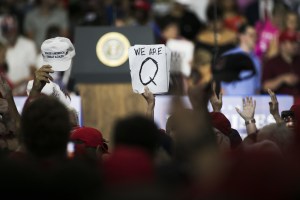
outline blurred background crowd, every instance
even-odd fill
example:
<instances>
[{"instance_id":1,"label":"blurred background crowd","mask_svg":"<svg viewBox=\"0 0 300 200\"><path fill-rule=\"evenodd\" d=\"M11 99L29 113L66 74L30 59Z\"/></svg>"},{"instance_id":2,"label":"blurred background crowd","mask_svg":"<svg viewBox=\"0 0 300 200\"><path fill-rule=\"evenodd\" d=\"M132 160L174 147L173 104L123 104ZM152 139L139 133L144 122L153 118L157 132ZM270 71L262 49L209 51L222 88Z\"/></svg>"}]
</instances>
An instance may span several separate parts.
<instances>
[{"instance_id":1,"label":"blurred background crowd","mask_svg":"<svg viewBox=\"0 0 300 200\"><path fill-rule=\"evenodd\" d=\"M171 39L182 39L189 40L195 44L195 55L201 62L201 70L205 72L207 67L205 63L214 64L219 56L240 53L246 53L254 63L255 75L248 79L240 78L236 81L224 82L221 86L224 94L233 95L241 95L266 93L267 87L280 94L298 95L300 92L299 87L300 70L295 66L299 61L298 57L299 25L300 3L296 0L263 0L259 1L251 0L203 0L199 1L193 0L52 0L1 0L0 5L0 60L1 72L7 74L6 78L14 89L14 95L24 95L27 81L32 79L32 75L35 69L42 66L42 58L40 52L40 46L45 39L57 36L63 36L74 40L75 26L148 26L152 28L156 43L164 44ZM69 73L57 73L54 79L62 88L73 89L69 82ZM247 91L242 89L248 87Z\"/></svg>"}]
</instances>

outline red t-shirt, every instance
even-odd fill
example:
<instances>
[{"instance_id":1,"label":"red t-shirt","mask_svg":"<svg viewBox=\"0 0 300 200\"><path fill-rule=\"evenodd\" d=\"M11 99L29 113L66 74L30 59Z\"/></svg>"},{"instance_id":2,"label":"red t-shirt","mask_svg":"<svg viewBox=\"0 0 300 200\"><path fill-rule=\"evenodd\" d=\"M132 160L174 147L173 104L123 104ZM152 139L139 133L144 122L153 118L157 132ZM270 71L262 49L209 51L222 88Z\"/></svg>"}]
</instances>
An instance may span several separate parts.
<instances>
[{"instance_id":1,"label":"red t-shirt","mask_svg":"<svg viewBox=\"0 0 300 200\"><path fill-rule=\"evenodd\" d=\"M225 27L235 32L237 32L238 29L241 24L244 23L245 20L244 19L242 16L237 15L232 17L231 17L224 20Z\"/></svg>"},{"instance_id":2,"label":"red t-shirt","mask_svg":"<svg viewBox=\"0 0 300 200\"><path fill-rule=\"evenodd\" d=\"M288 73L292 73L296 74L299 78L300 80L300 56L295 57L292 63L288 63L283 59L281 55L279 55L269 60L265 65L263 69L262 83L263 83L268 80L271 80L280 76L281 75ZM298 84L292 87L285 84L282 84L275 92L275 93L280 94L296 95L300 95L300 81Z\"/></svg>"}]
</instances>

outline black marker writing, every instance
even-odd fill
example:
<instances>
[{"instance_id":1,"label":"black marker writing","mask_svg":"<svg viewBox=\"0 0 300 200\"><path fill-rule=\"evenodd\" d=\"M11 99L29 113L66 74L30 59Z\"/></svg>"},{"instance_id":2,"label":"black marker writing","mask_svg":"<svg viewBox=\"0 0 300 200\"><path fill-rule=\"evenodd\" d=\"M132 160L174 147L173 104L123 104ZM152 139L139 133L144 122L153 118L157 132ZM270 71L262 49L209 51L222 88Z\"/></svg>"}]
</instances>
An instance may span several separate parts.
<instances>
[{"instance_id":1,"label":"black marker writing","mask_svg":"<svg viewBox=\"0 0 300 200\"><path fill-rule=\"evenodd\" d=\"M151 83L151 82L155 85L157 84L154 81L155 78L158 72L158 65L157 61L152 58L149 57L147 58L142 62L139 73L139 76L141 83L145 86ZM155 67L155 73L154 73L152 78L150 74L149 79L149 81L147 78L147 81L143 80L142 76L142 72L144 67L147 62L153 62L154 65L151 65Z\"/></svg>"}]
</instances>

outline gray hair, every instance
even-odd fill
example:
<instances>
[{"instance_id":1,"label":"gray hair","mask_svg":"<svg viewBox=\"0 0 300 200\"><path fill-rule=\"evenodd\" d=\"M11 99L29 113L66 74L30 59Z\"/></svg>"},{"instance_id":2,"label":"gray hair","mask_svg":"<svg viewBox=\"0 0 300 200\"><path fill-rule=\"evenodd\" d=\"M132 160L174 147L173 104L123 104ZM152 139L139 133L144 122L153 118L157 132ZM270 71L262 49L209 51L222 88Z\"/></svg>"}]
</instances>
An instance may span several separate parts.
<instances>
[{"instance_id":1,"label":"gray hair","mask_svg":"<svg viewBox=\"0 0 300 200\"><path fill-rule=\"evenodd\" d=\"M293 140L293 134L291 130L287 128L284 124L276 125L278 124L272 123L274 124L270 124L262 128L259 132L257 136L257 140L258 142L266 140L268 140L272 141L276 144L277 144L280 149L284 152L290 147Z\"/></svg>"}]
</instances>

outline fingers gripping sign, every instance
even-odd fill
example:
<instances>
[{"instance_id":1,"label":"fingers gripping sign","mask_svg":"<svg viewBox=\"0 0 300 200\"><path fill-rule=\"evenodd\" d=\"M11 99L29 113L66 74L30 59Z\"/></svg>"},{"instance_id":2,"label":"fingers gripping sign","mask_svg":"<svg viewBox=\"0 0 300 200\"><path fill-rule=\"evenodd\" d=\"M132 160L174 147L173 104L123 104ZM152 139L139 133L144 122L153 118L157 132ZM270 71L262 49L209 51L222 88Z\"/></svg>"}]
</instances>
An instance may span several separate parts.
<instances>
[{"instance_id":1,"label":"fingers gripping sign","mask_svg":"<svg viewBox=\"0 0 300 200\"><path fill-rule=\"evenodd\" d=\"M41 69L36 70L34 77L33 86L32 91L35 92L33 91L41 92L41 91L46 84L47 83L51 83L49 82L54 80L50 74L51 73L53 73L52 67L49 65L45 65L40 68Z\"/></svg>"}]
</instances>

